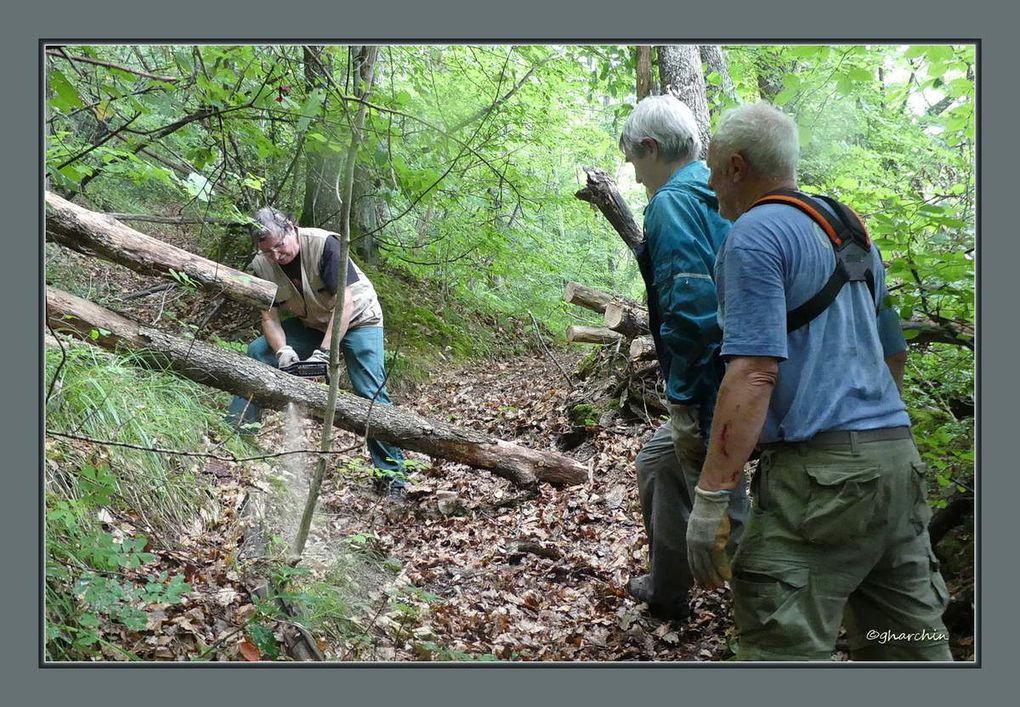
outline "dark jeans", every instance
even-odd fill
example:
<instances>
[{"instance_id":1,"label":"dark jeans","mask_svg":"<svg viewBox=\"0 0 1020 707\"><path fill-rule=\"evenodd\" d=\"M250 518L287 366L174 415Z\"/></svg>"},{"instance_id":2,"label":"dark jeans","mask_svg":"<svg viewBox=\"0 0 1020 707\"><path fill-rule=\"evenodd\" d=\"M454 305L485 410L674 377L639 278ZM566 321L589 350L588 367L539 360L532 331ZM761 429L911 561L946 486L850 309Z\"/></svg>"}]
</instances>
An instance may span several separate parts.
<instances>
[{"instance_id":1,"label":"dark jeans","mask_svg":"<svg viewBox=\"0 0 1020 707\"><path fill-rule=\"evenodd\" d=\"M353 390L358 396L369 399L375 398L376 404L391 405L385 386L383 332L383 326L366 326L349 330L340 343L342 353ZM285 320L282 324L287 342L303 360L321 345L324 332L307 327L296 317ZM390 476L403 469L404 457L401 448L369 437L368 446L374 466ZM235 425L260 421L262 410L243 398L235 397L230 404L227 420ZM276 357L264 335L248 344L247 356L276 367ZM402 480L396 477L393 484L402 485Z\"/></svg>"}]
</instances>

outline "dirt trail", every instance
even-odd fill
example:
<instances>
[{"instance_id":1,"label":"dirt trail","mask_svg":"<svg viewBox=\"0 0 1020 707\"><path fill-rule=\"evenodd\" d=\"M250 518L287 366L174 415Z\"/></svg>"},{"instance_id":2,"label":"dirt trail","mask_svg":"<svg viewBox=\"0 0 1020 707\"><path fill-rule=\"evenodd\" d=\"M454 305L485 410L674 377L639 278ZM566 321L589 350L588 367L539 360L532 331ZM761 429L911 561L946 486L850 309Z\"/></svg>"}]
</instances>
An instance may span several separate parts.
<instances>
[{"instance_id":1,"label":"dirt trail","mask_svg":"<svg viewBox=\"0 0 1020 707\"><path fill-rule=\"evenodd\" d=\"M378 544L404 565L399 579L418 589L399 593L396 612L381 599L374 617L378 642L362 659L399 660L466 658L489 654L504 660L603 661L632 660L717 660L727 658L728 604L721 593L702 593L694 597L695 618L683 627L652 619L622 589L628 577L643 571L646 551L632 460L653 429L641 424L611 429L590 428L586 441L569 453L592 467L592 482L585 486L558 490L545 485L531 495L488 473L443 461L413 475L409 500L403 507L379 502L367 492L368 480L356 474L334 475L324 486L321 509L328 526L319 528L333 538L369 533L378 534ZM418 398L400 402L422 412L538 448L555 449L557 438L573 429L565 414L566 382L550 360L539 357L521 357L501 363L436 373Z\"/></svg>"}]
</instances>

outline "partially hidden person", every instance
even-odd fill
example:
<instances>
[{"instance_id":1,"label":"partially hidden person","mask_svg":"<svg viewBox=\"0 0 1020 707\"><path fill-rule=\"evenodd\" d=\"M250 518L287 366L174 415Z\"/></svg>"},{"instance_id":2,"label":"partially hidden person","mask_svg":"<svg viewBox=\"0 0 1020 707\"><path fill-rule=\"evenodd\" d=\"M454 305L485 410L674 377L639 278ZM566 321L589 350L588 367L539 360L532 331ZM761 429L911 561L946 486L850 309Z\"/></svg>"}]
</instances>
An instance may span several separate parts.
<instances>
[{"instance_id":1,"label":"partially hidden person","mask_svg":"<svg viewBox=\"0 0 1020 707\"><path fill-rule=\"evenodd\" d=\"M644 98L625 121L619 143L626 159L633 165L637 181L645 186L649 200L644 212L644 242L634 251L647 289L649 322L667 393L671 420L658 428L636 457L640 502L649 548L649 572L631 579L625 589L638 600L647 603L650 613L657 618L684 621L690 616L689 593L693 580L686 553L687 521L693 506L694 488L705 457L712 410L723 370L718 354L722 334L716 322L717 303L714 278L715 257L731 225L719 215L715 196L707 186L708 168L698 157L702 150L697 125L689 107L670 94ZM726 509L734 531L730 537L730 551L734 549L749 509L744 485L738 483Z\"/></svg>"}]
</instances>

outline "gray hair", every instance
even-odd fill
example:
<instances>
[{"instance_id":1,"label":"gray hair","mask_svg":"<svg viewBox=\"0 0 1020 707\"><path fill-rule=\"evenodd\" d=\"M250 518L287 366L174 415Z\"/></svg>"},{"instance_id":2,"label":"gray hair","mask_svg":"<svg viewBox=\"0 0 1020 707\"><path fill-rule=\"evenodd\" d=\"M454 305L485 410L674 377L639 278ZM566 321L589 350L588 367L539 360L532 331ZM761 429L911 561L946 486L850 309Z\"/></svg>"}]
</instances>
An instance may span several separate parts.
<instances>
[{"instance_id":1,"label":"gray hair","mask_svg":"<svg viewBox=\"0 0 1020 707\"><path fill-rule=\"evenodd\" d=\"M647 96L641 100L625 121L619 143L620 148L627 154L642 157L647 151L640 141L647 137L653 138L659 146L662 159L668 162L683 160L688 161L697 158L701 151L701 142L697 123L690 108L672 95Z\"/></svg>"},{"instance_id":2,"label":"gray hair","mask_svg":"<svg viewBox=\"0 0 1020 707\"><path fill-rule=\"evenodd\" d=\"M723 113L711 143L714 153L724 156L739 153L759 176L768 179L795 179L799 156L799 139L797 125L789 115L766 103L761 103L738 106Z\"/></svg>"},{"instance_id":3,"label":"gray hair","mask_svg":"<svg viewBox=\"0 0 1020 707\"><path fill-rule=\"evenodd\" d=\"M250 231L253 238L259 242L273 234L285 234L288 228L295 225L294 220L275 208L266 206L260 209L253 215L253 222L250 226Z\"/></svg>"}]
</instances>

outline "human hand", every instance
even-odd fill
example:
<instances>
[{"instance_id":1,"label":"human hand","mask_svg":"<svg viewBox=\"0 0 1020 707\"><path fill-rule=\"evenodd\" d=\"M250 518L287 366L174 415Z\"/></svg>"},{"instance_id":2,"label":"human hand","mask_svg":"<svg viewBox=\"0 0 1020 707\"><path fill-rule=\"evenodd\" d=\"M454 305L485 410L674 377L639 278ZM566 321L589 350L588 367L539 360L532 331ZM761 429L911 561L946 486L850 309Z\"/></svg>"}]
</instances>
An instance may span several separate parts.
<instances>
[{"instance_id":1,"label":"human hand","mask_svg":"<svg viewBox=\"0 0 1020 707\"><path fill-rule=\"evenodd\" d=\"M730 533L728 507L731 493L727 490L711 492L696 487L694 504L688 523L686 536L688 561L693 576L698 583L708 588L722 587L732 577L726 553L726 546Z\"/></svg>"},{"instance_id":2,"label":"human hand","mask_svg":"<svg viewBox=\"0 0 1020 707\"><path fill-rule=\"evenodd\" d=\"M317 363L329 363L329 350L324 348L317 348L304 362Z\"/></svg>"},{"instance_id":3,"label":"human hand","mask_svg":"<svg viewBox=\"0 0 1020 707\"><path fill-rule=\"evenodd\" d=\"M281 349L276 352L277 363L279 368L285 368L301 360L295 350L290 345L284 345Z\"/></svg>"}]
</instances>

